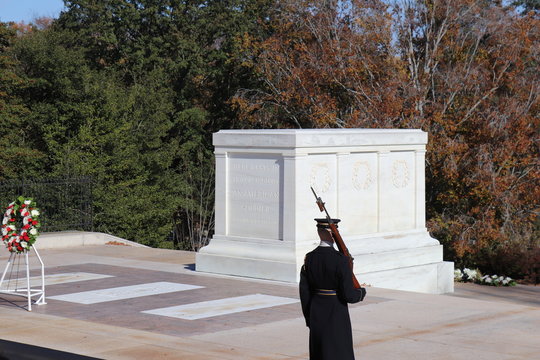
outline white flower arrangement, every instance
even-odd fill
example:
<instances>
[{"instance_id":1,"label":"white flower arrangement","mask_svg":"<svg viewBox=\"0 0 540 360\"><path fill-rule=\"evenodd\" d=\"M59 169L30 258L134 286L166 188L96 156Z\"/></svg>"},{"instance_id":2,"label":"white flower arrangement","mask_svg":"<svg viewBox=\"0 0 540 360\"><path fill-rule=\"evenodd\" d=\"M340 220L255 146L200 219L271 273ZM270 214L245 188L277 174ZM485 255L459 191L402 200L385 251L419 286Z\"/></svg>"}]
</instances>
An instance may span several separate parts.
<instances>
[{"instance_id":1,"label":"white flower arrangement","mask_svg":"<svg viewBox=\"0 0 540 360\"><path fill-rule=\"evenodd\" d=\"M455 281L462 282L473 282L479 284L494 286L515 286L516 284L515 280L509 277L494 275L482 275L478 269L472 269L464 268L463 270L457 269L454 272L454 277Z\"/></svg>"},{"instance_id":2,"label":"white flower arrangement","mask_svg":"<svg viewBox=\"0 0 540 360\"><path fill-rule=\"evenodd\" d=\"M454 272L454 277L456 281L461 282L477 282L481 275L479 270L475 270L467 268L464 268L463 271L457 268Z\"/></svg>"},{"instance_id":3,"label":"white flower arrangement","mask_svg":"<svg viewBox=\"0 0 540 360\"><path fill-rule=\"evenodd\" d=\"M480 282L481 284L485 284L495 286L515 286L516 284L515 280L509 277L494 275L488 276L490 275L486 275L482 277L481 276Z\"/></svg>"},{"instance_id":4,"label":"white flower arrangement","mask_svg":"<svg viewBox=\"0 0 540 360\"><path fill-rule=\"evenodd\" d=\"M463 272L468 278L472 280L476 280L479 276L479 271L466 268L464 268Z\"/></svg>"}]
</instances>

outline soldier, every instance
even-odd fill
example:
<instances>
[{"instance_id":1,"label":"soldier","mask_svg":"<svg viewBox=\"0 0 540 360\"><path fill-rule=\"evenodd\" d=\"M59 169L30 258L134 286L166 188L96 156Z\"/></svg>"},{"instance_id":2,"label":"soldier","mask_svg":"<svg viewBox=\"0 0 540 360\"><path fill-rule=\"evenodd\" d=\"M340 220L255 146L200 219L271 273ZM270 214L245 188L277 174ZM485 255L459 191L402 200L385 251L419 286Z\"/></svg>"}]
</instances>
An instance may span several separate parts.
<instances>
[{"instance_id":1,"label":"soldier","mask_svg":"<svg viewBox=\"0 0 540 360\"><path fill-rule=\"evenodd\" d=\"M352 275L347 258L333 247L334 241L327 218L317 220L317 229L320 239L320 243L318 247L306 255L304 264L300 274L300 295L303 313L306 323L310 330L309 340L310 360L354 360L354 355L351 326L347 303L356 303L363 300L367 291L363 288L357 289L353 288ZM330 219L336 226L340 219Z\"/></svg>"}]
</instances>

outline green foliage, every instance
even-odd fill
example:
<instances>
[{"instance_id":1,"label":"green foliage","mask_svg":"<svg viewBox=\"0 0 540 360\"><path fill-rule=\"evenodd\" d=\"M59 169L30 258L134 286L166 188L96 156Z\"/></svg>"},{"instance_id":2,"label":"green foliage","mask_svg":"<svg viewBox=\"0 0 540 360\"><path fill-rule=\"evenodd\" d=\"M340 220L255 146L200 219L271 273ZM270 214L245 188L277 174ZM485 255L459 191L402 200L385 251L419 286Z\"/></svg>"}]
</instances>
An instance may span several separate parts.
<instances>
[{"instance_id":1,"label":"green foliage","mask_svg":"<svg viewBox=\"0 0 540 360\"><path fill-rule=\"evenodd\" d=\"M40 162L45 155L36 148L37 139L33 135L34 127L29 118L30 111L22 95L30 85L28 80L18 74L16 70L20 63L11 52L11 47L16 38L16 31L7 24L0 23L0 125L2 129L0 137L0 180L14 177L35 176L40 171Z\"/></svg>"},{"instance_id":2,"label":"green foliage","mask_svg":"<svg viewBox=\"0 0 540 360\"><path fill-rule=\"evenodd\" d=\"M234 122L234 115L227 101L237 89L251 82L250 70L242 66L236 40L246 32L260 32L258 23L272 2L267 0L204 1L134 0L66 0L66 10L48 28L31 27L18 37L15 25L2 24L0 31L1 56L0 78L12 80L0 82L0 99L3 131L25 140L13 143L11 135L0 139L0 179L16 178L22 167L26 177L58 177L91 176L94 180L94 229L153 246L176 247L183 242L191 249L189 236L195 236L194 226L208 234L213 226L213 161L211 133ZM171 243L167 239L172 230L184 234L181 242Z\"/></svg>"}]
</instances>

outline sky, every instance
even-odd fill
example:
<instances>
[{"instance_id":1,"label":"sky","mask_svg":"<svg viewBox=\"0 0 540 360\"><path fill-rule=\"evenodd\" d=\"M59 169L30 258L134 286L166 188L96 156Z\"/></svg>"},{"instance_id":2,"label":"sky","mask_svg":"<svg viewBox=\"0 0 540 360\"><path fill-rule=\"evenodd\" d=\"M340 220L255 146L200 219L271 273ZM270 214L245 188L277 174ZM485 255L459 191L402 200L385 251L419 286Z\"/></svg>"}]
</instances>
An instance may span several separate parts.
<instances>
[{"instance_id":1,"label":"sky","mask_svg":"<svg viewBox=\"0 0 540 360\"><path fill-rule=\"evenodd\" d=\"M0 21L5 22L9 22L9 21L29 23L36 18L43 17L48 17L57 18L64 5L63 0L0 0Z\"/></svg>"}]
</instances>

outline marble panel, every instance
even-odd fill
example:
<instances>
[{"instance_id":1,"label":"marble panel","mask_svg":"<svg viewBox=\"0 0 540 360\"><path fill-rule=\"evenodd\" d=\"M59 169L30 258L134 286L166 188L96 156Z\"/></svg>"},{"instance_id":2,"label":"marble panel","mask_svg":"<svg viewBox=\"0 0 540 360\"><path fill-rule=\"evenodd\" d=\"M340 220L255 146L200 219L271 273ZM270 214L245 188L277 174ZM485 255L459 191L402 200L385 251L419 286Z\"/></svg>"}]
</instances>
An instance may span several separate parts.
<instances>
[{"instance_id":1,"label":"marble panel","mask_svg":"<svg viewBox=\"0 0 540 360\"><path fill-rule=\"evenodd\" d=\"M153 282L155 283L150 283L127 286L80 292L68 294L47 297L48 299L65 301L82 304L93 304L127 299L146 296L182 291L204 288L202 286L198 286L186 284L166 282Z\"/></svg>"},{"instance_id":2,"label":"marble panel","mask_svg":"<svg viewBox=\"0 0 540 360\"><path fill-rule=\"evenodd\" d=\"M379 163L380 169L379 208L379 232L399 231L413 229L415 226L415 203L416 199L415 186L415 154L411 151L404 151L402 152L391 152L380 156Z\"/></svg>"},{"instance_id":3,"label":"marble panel","mask_svg":"<svg viewBox=\"0 0 540 360\"><path fill-rule=\"evenodd\" d=\"M186 320L195 320L247 311L260 309L296 303L300 301L297 299L259 294L248 295L194 303L164 308L143 311L143 313L178 318Z\"/></svg>"},{"instance_id":4,"label":"marble panel","mask_svg":"<svg viewBox=\"0 0 540 360\"><path fill-rule=\"evenodd\" d=\"M282 158L270 155L232 154L228 159L227 185L227 236L249 237L278 240L282 238L282 213L280 205L282 198L281 180L282 176Z\"/></svg>"},{"instance_id":5,"label":"marble panel","mask_svg":"<svg viewBox=\"0 0 540 360\"><path fill-rule=\"evenodd\" d=\"M44 279L46 286L58 284L68 283L92 280L102 279L106 278L113 277L112 275L89 273L81 272L69 272L71 273L51 274L45 275ZM19 288L22 286L26 287L26 279L27 278L23 277L16 280L12 280L6 279L0 288L0 290L12 289ZM42 276L34 276L30 278L30 287L38 287L42 285Z\"/></svg>"},{"instance_id":6,"label":"marble panel","mask_svg":"<svg viewBox=\"0 0 540 360\"><path fill-rule=\"evenodd\" d=\"M376 233L378 230L378 222L379 218L378 209L378 156L376 152L366 152L364 153L352 153L346 156L340 156L339 167L339 207L343 210L338 214L342 220L340 227L341 231L349 236Z\"/></svg>"}]
</instances>

